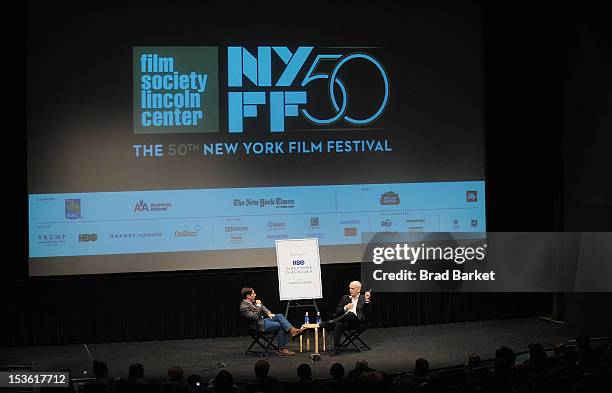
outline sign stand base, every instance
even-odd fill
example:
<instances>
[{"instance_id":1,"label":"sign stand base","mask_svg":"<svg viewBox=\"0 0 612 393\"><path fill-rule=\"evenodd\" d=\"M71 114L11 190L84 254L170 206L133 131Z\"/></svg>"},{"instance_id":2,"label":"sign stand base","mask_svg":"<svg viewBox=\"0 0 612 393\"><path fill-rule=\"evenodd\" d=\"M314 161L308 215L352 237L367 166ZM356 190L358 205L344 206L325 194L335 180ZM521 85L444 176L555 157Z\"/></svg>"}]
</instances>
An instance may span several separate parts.
<instances>
[{"instance_id":1,"label":"sign stand base","mask_svg":"<svg viewBox=\"0 0 612 393\"><path fill-rule=\"evenodd\" d=\"M304 300L288 300L286 308L285 317L288 318L290 308L314 307L316 312L318 313L319 311L317 304L314 298L312 299L308 299L312 302L308 303L300 303ZM316 314L312 317L316 318Z\"/></svg>"}]
</instances>

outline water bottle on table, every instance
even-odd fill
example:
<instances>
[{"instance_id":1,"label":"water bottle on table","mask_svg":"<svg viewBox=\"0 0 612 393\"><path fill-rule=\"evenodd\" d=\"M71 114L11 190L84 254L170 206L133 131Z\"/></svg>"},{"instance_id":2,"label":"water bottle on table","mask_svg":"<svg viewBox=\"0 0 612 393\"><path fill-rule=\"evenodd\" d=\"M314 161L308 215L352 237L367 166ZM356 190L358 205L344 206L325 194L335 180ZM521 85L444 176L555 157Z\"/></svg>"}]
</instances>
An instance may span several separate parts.
<instances>
[{"instance_id":1,"label":"water bottle on table","mask_svg":"<svg viewBox=\"0 0 612 393\"><path fill-rule=\"evenodd\" d=\"M316 317L316 324L320 325L321 323L321 315L319 311L318 310Z\"/></svg>"}]
</instances>

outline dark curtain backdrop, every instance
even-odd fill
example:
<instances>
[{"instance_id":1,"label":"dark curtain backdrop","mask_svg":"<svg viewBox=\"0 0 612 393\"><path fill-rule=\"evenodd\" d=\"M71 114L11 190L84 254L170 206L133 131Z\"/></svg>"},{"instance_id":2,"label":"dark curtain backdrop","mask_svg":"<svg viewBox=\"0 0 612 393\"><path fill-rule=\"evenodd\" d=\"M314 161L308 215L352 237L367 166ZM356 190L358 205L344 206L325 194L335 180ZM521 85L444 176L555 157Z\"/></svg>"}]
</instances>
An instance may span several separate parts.
<instances>
[{"instance_id":1,"label":"dark curtain backdrop","mask_svg":"<svg viewBox=\"0 0 612 393\"><path fill-rule=\"evenodd\" d=\"M280 302L278 296L278 279L275 267L266 269L198 272L69 278L50 278L15 281L9 284L7 297L10 318L6 318L3 327L8 330L1 338L0 345L29 345L134 341L236 336L244 334L238 316L238 307L241 300L240 289L244 286L254 286L259 297L273 312L285 313L286 302ZM373 293L373 327L402 326L535 315L546 313L550 302L550 294L481 293ZM322 265L323 291L324 298L317 302L324 318L330 317L341 295L348 292L348 282L360 277L359 264ZM288 318L296 325L302 323L305 310L313 316L314 309L293 309Z\"/></svg>"}]
</instances>

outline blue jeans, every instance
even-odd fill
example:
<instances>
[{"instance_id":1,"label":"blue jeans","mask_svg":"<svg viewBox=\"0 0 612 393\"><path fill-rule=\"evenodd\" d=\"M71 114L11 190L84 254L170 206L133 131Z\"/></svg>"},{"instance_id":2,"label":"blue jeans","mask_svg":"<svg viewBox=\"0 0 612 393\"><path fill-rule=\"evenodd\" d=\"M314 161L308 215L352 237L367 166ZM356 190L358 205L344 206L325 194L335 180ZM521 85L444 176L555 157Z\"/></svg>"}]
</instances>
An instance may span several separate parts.
<instances>
[{"instance_id":1,"label":"blue jeans","mask_svg":"<svg viewBox=\"0 0 612 393\"><path fill-rule=\"evenodd\" d=\"M285 347L287 340L286 333L293 327L289 321L281 314L275 314L274 318L264 318L264 333L269 333L278 332L278 347L281 348Z\"/></svg>"}]
</instances>

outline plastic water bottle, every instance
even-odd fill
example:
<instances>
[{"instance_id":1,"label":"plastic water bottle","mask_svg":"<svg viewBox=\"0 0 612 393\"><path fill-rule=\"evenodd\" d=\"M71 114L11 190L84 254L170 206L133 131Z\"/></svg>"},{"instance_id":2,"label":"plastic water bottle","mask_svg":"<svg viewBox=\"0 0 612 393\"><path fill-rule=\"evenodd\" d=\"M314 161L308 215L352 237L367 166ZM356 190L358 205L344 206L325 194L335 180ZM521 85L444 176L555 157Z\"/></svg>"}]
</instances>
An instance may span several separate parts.
<instances>
[{"instance_id":1,"label":"plastic water bottle","mask_svg":"<svg viewBox=\"0 0 612 393\"><path fill-rule=\"evenodd\" d=\"M308 312L305 313L304 324L309 324L309 316Z\"/></svg>"},{"instance_id":2,"label":"plastic water bottle","mask_svg":"<svg viewBox=\"0 0 612 393\"><path fill-rule=\"evenodd\" d=\"M320 312L317 312L316 318L316 322L319 326L321 323L321 316Z\"/></svg>"}]
</instances>

